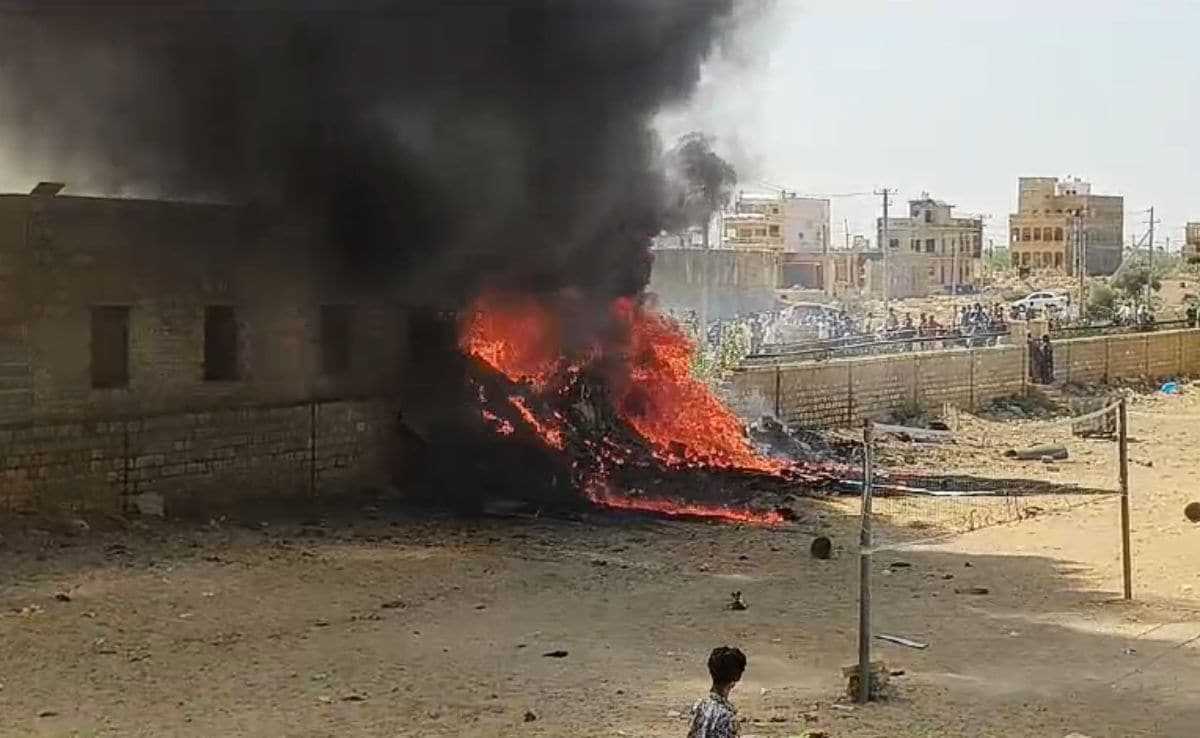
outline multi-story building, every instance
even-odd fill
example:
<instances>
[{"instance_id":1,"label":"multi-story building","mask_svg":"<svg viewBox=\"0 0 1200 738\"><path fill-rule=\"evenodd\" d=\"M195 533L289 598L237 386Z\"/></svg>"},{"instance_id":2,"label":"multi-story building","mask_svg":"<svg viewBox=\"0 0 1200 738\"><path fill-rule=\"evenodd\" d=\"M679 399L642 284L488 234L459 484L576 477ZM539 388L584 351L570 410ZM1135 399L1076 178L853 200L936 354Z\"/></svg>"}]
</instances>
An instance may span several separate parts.
<instances>
[{"instance_id":1,"label":"multi-story building","mask_svg":"<svg viewBox=\"0 0 1200 738\"><path fill-rule=\"evenodd\" d=\"M1020 177L1019 183L1018 212L1010 215L1010 250L1014 266L1034 268L1050 268L1077 275L1081 253L1085 264L1085 272L1092 275L1113 273L1121 263L1123 234L1123 197L1091 194L1091 184L1077 179L1061 180L1051 177Z\"/></svg>"},{"instance_id":2,"label":"multi-story building","mask_svg":"<svg viewBox=\"0 0 1200 738\"><path fill-rule=\"evenodd\" d=\"M909 201L909 217L889 217L886 242L883 231L883 218L878 218L878 243L887 245L889 259L898 254L922 254L927 261L928 281L931 287L952 290L960 286L973 285L980 269L983 224L980 218L954 217L952 205L932 198L924 192L921 198Z\"/></svg>"},{"instance_id":3,"label":"multi-story building","mask_svg":"<svg viewBox=\"0 0 1200 738\"><path fill-rule=\"evenodd\" d=\"M800 197L792 193L784 193L777 197L746 196L740 193L734 204L733 211L725 215L723 232L726 238L733 238L735 245L748 245L781 249L786 254L803 254L824 253L829 250L830 201L826 199Z\"/></svg>"},{"instance_id":4,"label":"multi-story building","mask_svg":"<svg viewBox=\"0 0 1200 738\"><path fill-rule=\"evenodd\" d=\"M1185 260L1190 260L1200 258L1200 222L1188 222L1186 226L1185 237L1185 242L1182 254Z\"/></svg>"},{"instance_id":5,"label":"multi-story building","mask_svg":"<svg viewBox=\"0 0 1200 738\"><path fill-rule=\"evenodd\" d=\"M767 249L783 251L782 220L778 212L773 213L768 210L764 212L749 210L725 213L722 218L721 232L722 242L725 247L760 250Z\"/></svg>"}]
</instances>

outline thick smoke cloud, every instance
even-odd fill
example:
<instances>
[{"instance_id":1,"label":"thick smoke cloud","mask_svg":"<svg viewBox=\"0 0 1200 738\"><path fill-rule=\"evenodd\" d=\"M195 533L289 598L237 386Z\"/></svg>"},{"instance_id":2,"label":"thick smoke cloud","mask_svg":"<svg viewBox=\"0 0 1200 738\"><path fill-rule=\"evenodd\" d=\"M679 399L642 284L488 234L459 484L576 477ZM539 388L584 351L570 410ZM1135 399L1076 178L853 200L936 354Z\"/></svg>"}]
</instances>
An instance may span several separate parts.
<instances>
[{"instance_id":1,"label":"thick smoke cloud","mask_svg":"<svg viewBox=\"0 0 1200 738\"><path fill-rule=\"evenodd\" d=\"M697 83L700 65L730 17L732 0L585 0L486 2L349 1L137 2L30 0L0 4L0 97L5 145L62 165L62 177L95 190L210 197L256 202L317 218L335 251L362 276L379 274L397 282L415 303L453 307L488 285L550 291L571 288L595 301L640 292L648 277L647 237L658 231L662 182L656 167L660 146L648 126L660 107L684 99Z\"/></svg>"}]
</instances>

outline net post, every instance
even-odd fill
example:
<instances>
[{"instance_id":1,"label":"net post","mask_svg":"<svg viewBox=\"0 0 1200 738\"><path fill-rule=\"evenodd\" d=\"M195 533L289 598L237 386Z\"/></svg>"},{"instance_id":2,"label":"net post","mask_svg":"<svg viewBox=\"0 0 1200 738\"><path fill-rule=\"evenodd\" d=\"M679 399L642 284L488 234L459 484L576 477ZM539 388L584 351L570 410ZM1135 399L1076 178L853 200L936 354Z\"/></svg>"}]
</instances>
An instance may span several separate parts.
<instances>
[{"instance_id":1,"label":"net post","mask_svg":"<svg viewBox=\"0 0 1200 738\"><path fill-rule=\"evenodd\" d=\"M1127 411L1127 398L1123 396L1120 400L1118 409L1119 417L1119 470L1122 547L1123 582L1123 595L1125 600L1132 600L1132 578L1130 528L1128 466Z\"/></svg>"},{"instance_id":2,"label":"net post","mask_svg":"<svg viewBox=\"0 0 1200 738\"><path fill-rule=\"evenodd\" d=\"M864 453L860 540L860 594L858 655L859 659L859 693L857 697L859 703L866 703L870 701L871 678L870 661L871 627L870 608L871 600L870 587L872 532L871 521L871 506L873 475L873 425L871 419L865 419L863 433Z\"/></svg>"}]
</instances>

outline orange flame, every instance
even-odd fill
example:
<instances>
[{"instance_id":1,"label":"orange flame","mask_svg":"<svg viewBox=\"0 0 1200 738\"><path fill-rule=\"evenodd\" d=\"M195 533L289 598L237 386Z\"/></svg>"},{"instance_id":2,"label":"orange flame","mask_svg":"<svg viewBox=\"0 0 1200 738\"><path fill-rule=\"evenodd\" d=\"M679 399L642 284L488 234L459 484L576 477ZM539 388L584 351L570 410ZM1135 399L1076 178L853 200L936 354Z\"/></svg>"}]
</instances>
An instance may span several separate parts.
<instances>
[{"instance_id":1,"label":"orange flame","mask_svg":"<svg viewBox=\"0 0 1200 738\"><path fill-rule=\"evenodd\" d=\"M507 399L518 411L525 420L544 441L549 446L557 450L565 450L565 444L561 430L539 420L529 408L524 399L519 396L511 396Z\"/></svg>"},{"instance_id":2,"label":"orange flame","mask_svg":"<svg viewBox=\"0 0 1200 738\"><path fill-rule=\"evenodd\" d=\"M695 346L673 322L648 312L630 299L619 299L611 305L611 318L627 337L623 365L628 374L613 384L617 391L616 412L646 441L657 459L670 466L696 466L781 474L789 465L762 455L751 444L739 419L701 382L692 376L690 366ZM561 321L545 302L533 297L485 294L477 300L462 327L459 347L467 354L484 362L513 382L528 384L540 396L557 389L556 382L602 356L595 347L573 365L563 354ZM592 502L605 507L773 526L785 520L779 513L632 496L616 492L606 483L605 464L624 465L623 450L605 438L602 448L592 448L600 462L599 470L590 472L583 491ZM521 395L511 395L506 399L547 447L561 451L566 449L561 415L553 419L540 418ZM484 409L484 417L502 434L512 434L512 424ZM487 403L482 389L477 389L481 404Z\"/></svg>"},{"instance_id":3,"label":"orange flame","mask_svg":"<svg viewBox=\"0 0 1200 738\"><path fill-rule=\"evenodd\" d=\"M605 485L598 483L592 483L585 486L585 494L593 503L610 508L641 512L651 512L670 516L702 518L719 520L723 522L742 523L756 525L779 525L785 521L783 515L775 511L758 512L745 508L737 508L680 501L645 498L619 494L612 491Z\"/></svg>"},{"instance_id":4,"label":"orange flame","mask_svg":"<svg viewBox=\"0 0 1200 738\"><path fill-rule=\"evenodd\" d=\"M764 456L755 449L746 437L743 424L704 384L692 375L690 365L695 346L675 324L660 316L649 313L627 298L614 303L614 312L630 329L630 379L619 402L620 414L654 447L663 461L673 465L690 464L779 474L787 467L784 463Z\"/></svg>"},{"instance_id":5,"label":"orange flame","mask_svg":"<svg viewBox=\"0 0 1200 738\"><path fill-rule=\"evenodd\" d=\"M561 346L561 327L555 315L540 301L528 296L503 296L493 293L487 293L477 299L461 332L460 346L464 352L485 362L514 382L528 382L539 392L546 390L548 383L556 374L562 363Z\"/></svg>"}]
</instances>

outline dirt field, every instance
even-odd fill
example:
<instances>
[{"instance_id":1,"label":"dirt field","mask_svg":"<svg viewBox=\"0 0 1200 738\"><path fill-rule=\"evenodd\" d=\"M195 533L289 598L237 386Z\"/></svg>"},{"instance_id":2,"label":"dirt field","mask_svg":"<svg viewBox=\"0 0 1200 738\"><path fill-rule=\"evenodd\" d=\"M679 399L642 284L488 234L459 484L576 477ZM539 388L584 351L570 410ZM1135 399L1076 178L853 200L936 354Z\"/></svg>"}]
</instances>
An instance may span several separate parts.
<instances>
[{"instance_id":1,"label":"dirt field","mask_svg":"<svg viewBox=\"0 0 1200 738\"><path fill-rule=\"evenodd\" d=\"M929 642L927 651L876 643L876 656L903 673L893 701L848 709L833 707L845 687L839 669L855 660L857 585L853 505L815 502L808 522L776 530L601 515L583 522L494 518L466 521L355 507L324 523L272 515L269 526L157 524L129 528L93 519L87 532L68 524L14 520L0 538L0 734L16 736L684 736L687 707L706 690L705 655L714 644L737 644L749 654L749 673L733 695L745 719L744 735L797 736L820 730L831 736L1195 736L1200 730L1200 628L1200 529L1182 518L1183 503L1200 497L1195 449L1200 436L1200 387L1183 397L1138 399L1131 410L1135 604L1113 602L1120 589L1118 512L1113 498L1076 510L969 533L935 546L875 556L875 630ZM986 476L1052 477L1112 489L1112 442L1096 440L1072 448L1079 453L1049 472L1041 462L997 462L992 452L931 451L888 441L888 463L942 468ZM1007 438L1037 437L1037 423L964 419L962 431L999 448ZM807 547L818 529L836 540L833 561L812 560ZM733 590L742 590L750 609L738 613L724 608ZM987 595L954 594L956 587L988 587Z\"/></svg>"}]
</instances>

